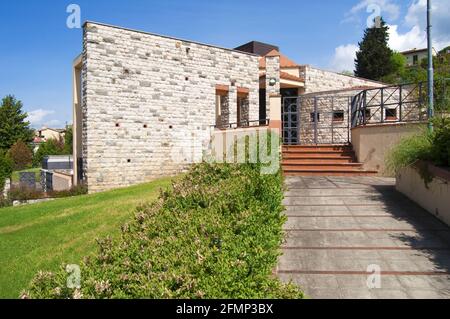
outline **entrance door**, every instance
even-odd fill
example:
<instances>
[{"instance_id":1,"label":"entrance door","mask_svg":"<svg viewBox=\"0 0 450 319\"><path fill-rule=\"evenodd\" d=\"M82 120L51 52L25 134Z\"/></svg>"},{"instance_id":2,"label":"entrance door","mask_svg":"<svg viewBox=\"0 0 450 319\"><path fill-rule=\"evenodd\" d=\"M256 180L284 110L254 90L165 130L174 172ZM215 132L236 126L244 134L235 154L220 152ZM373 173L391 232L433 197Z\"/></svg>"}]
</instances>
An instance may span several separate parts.
<instances>
[{"instance_id":1,"label":"entrance door","mask_svg":"<svg viewBox=\"0 0 450 319\"><path fill-rule=\"evenodd\" d=\"M298 104L299 99L296 97L283 97L283 110L282 114L283 130L283 143L287 145L294 145L299 144L299 124L300 126L299 117L299 102Z\"/></svg>"}]
</instances>

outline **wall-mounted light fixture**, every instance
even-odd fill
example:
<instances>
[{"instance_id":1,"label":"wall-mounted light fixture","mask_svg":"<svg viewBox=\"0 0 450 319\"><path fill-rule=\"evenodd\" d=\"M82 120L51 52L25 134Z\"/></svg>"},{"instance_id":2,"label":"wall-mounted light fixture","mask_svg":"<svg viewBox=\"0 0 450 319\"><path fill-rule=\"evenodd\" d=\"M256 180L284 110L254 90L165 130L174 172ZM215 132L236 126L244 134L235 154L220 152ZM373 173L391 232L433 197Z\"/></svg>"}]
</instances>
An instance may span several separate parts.
<instances>
[{"instance_id":1,"label":"wall-mounted light fixture","mask_svg":"<svg viewBox=\"0 0 450 319\"><path fill-rule=\"evenodd\" d=\"M271 78L269 81L269 85L271 86L275 86L277 82L276 78Z\"/></svg>"}]
</instances>

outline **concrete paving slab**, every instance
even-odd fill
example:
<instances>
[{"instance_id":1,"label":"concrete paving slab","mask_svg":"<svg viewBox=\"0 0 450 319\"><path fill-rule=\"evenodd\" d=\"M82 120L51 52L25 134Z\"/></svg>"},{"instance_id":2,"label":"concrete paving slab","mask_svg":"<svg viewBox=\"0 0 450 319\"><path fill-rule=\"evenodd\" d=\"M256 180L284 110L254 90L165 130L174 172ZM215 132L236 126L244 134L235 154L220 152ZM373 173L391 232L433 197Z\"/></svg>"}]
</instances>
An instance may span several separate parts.
<instances>
[{"instance_id":1,"label":"concrete paving slab","mask_svg":"<svg viewBox=\"0 0 450 319\"><path fill-rule=\"evenodd\" d=\"M395 179L375 177L290 177L285 180L287 186L285 203L288 220L285 226L286 238L282 248L283 254L279 261L278 274L283 281L292 281L300 286L311 298L357 298L399 299L410 298L450 298L450 229L407 198L395 191ZM381 269L381 289L368 289L367 282L369 265L378 265Z\"/></svg>"}]
</instances>

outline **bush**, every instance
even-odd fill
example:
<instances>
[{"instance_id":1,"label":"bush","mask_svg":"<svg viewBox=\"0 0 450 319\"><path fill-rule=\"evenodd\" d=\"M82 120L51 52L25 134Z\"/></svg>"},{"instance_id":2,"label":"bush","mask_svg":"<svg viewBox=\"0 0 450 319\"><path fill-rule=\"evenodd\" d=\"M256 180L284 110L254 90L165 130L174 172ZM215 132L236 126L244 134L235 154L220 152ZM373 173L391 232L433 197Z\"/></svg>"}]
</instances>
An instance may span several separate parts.
<instances>
[{"instance_id":1,"label":"bush","mask_svg":"<svg viewBox=\"0 0 450 319\"><path fill-rule=\"evenodd\" d=\"M281 203L283 196L281 175L260 175L261 166L257 164L232 165L228 164L201 164L191 168L190 172L173 185L173 190L162 192L158 202L138 208L134 220L122 227L122 237L116 241L109 238L98 241L99 249L95 256L87 257L81 264L81 288L71 289L67 287L67 273L64 266L57 273L39 272L22 298L258 298L302 298L302 294L295 286L281 284L272 274L276 266L283 237L282 226L285 220Z\"/></svg>"},{"instance_id":2,"label":"bush","mask_svg":"<svg viewBox=\"0 0 450 319\"><path fill-rule=\"evenodd\" d=\"M421 134L403 139L388 155L387 160L387 168L390 173L395 175L403 168L413 164L419 160L426 160L430 158L431 144L431 136L426 132L422 132Z\"/></svg>"},{"instance_id":3,"label":"bush","mask_svg":"<svg viewBox=\"0 0 450 319\"><path fill-rule=\"evenodd\" d=\"M8 207L12 206L12 201L8 198L4 198L1 194L0 196L0 208Z\"/></svg>"},{"instance_id":4,"label":"bush","mask_svg":"<svg viewBox=\"0 0 450 319\"><path fill-rule=\"evenodd\" d=\"M435 165L442 166L450 167L450 118L441 118L434 121L434 131L431 137L431 154L430 158Z\"/></svg>"},{"instance_id":5,"label":"bush","mask_svg":"<svg viewBox=\"0 0 450 319\"><path fill-rule=\"evenodd\" d=\"M48 197L53 198L60 198L78 196L84 195L88 193L88 190L86 186L82 185L78 185L78 186L73 187L69 190L59 191L52 191L48 192Z\"/></svg>"},{"instance_id":6,"label":"bush","mask_svg":"<svg viewBox=\"0 0 450 319\"><path fill-rule=\"evenodd\" d=\"M33 154L29 147L22 141L17 141L11 148L8 152L9 156L11 159L13 163L13 168L16 172L17 171L23 170L30 167L32 163L32 160Z\"/></svg>"},{"instance_id":7,"label":"bush","mask_svg":"<svg viewBox=\"0 0 450 319\"><path fill-rule=\"evenodd\" d=\"M1 197L4 188L5 182L6 179L11 177L11 176L13 169L13 165L11 160L8 155L3 152L0 149L0 195Z\"/></svg>"},{"instance_id":8,"label":"bush","mask_svg":"<svg viewBox=\"0 0 450 319\"><path fill-rule=\"evenodd\" d=\"M12 187L9 194L9 199L13 201L23 201L41 199L45 198L48 196L41 190L32 189L31 187L21 186L19 187Z\"/></svg>"},{"instance_id":9,"label":"bush","mask_svg":"<svg viewBox=\"0 0 450 319\"><path fill-rule=\"evenodd\" d=\"M42 162L45 156L54 155L66 155L66 153L64 149L65 148L63 139L55 140L57 139L49 139L49 140L41 144L38 149L33 158L33 166L36 167L40 167L42 166ZM68 154L72 154L71 152Z\"/></svg>"},{"instance_id":10,"label":"bush","mask_svg":"<svg viewBox=\"0 0 450 319\"><path fill-rule=\"evenodd\" d=\"M50 191L46 193L41 190L33 189L25 186L17 187L13 187L10 191L9 198L14 201L23 201L40 199L49 198L61 198L77 196L87 194L87 188L81 185L80 186L76 186L68 190L60 191Z\"/></svg>"},{"instance_id":11,"label":"bush","mask_svg":"<svg viewBox=\"0 0 450 319\"><path fill-rule=\"evenodd\" d=\"M395 174L399 172L399 170L413 164L418 160L429 161L435 165L440 166L450 167L450 119L438 118L433 121L434 128L433 134L425 131L415 136L404 139L391 151L387 158L387 167L390 172Z\"/></svg>"}]
</instances>

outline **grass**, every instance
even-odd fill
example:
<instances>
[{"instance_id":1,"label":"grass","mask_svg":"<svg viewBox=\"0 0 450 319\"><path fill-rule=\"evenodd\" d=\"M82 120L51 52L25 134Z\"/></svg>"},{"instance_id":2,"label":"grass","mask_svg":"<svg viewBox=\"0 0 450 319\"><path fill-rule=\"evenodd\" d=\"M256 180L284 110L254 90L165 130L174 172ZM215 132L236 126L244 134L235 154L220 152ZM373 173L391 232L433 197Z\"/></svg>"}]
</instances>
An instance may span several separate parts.
<instances>
[{"instance_id":1,"label":"grass","mask_svg":"<svg viewBox=\"0 0 450 319\"><path fill-rule=\"evenodd\" d=\"M40 182L40 168L33 168L31 169L27 169L20 171L14 171L12 175L11 179L13 183L17 183L20 181L20 177L19 173L24 172L32 172L36 174L36 182Z\"/></svg>"},{"instance_id":2,"label":"grass","mask_svg":"<svg viewBox=\"0 0 450 319\"><path fill-rule=\"evenodd\" d=\"M117 237L120 232L120 226L132 218L136 206L149 202L157 198L161 188L169 188L172 180L168 178L155 181L151 183L103 193L55 200L55 201L20 207L13 207L0 209L0 298L18 298L22 290L26 288L30 281L36 274L40 270L56 271L62 263L75 264L80 263L82 257L94 253L97 248L96 239L108 236Z\"/></svg>"}]
</instances>

